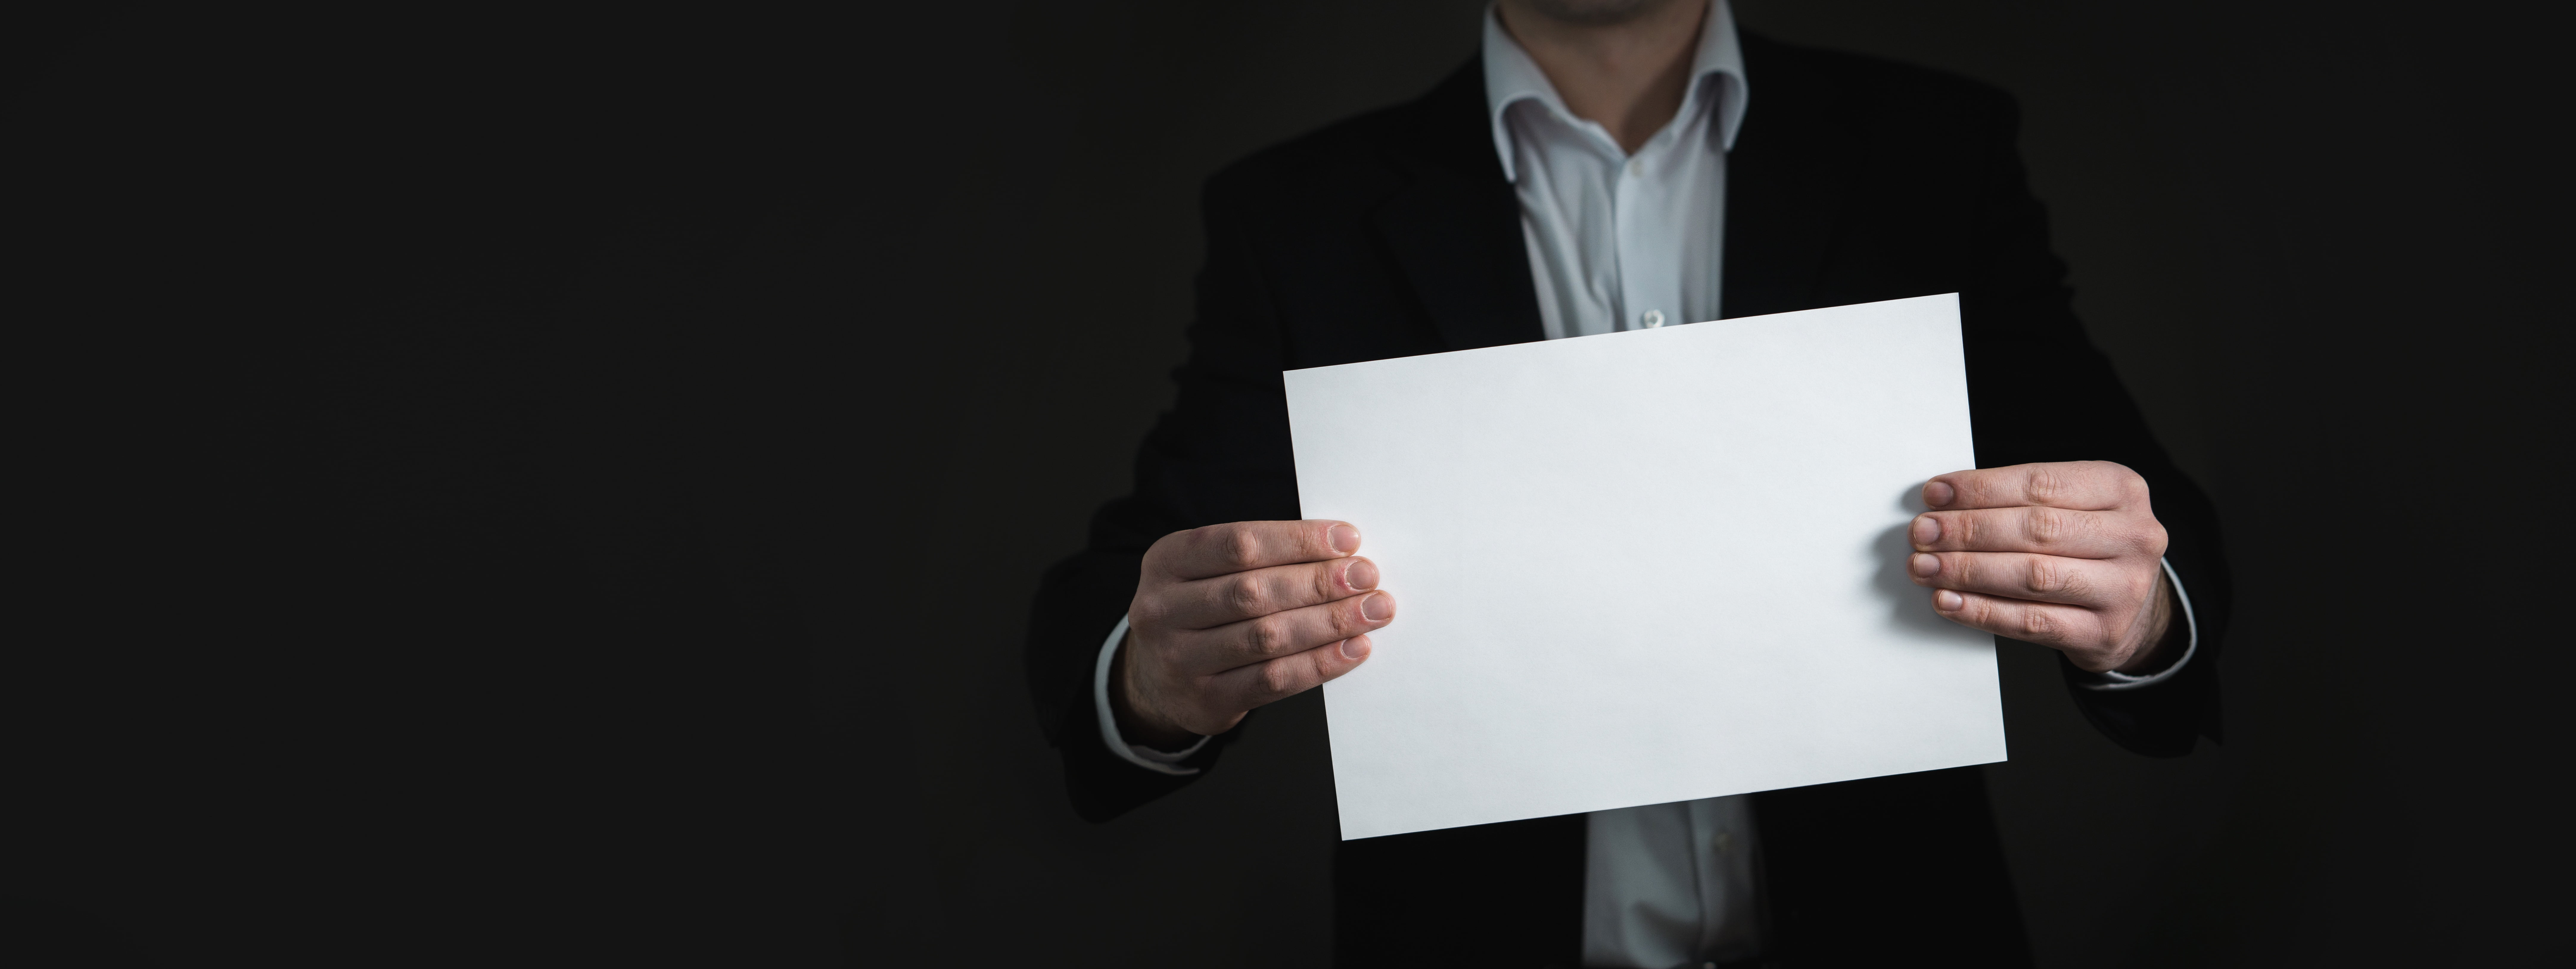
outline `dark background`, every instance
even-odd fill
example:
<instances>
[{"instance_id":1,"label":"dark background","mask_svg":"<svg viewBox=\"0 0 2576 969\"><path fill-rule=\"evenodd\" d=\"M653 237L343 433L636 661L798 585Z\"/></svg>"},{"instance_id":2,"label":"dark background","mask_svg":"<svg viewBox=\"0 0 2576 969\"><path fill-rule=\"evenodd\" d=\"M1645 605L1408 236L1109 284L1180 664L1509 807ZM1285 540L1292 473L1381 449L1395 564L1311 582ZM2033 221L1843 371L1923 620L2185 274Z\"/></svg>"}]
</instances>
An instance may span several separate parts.
<instances>
[{"instance_id":1,"label":"dark background","mask_svg":"<svg viewBox=\"0 0 2576 969\"><path fill-rule=\"evenodd\" d=\"M1076 820L1027 704L1016 653L1038 571L1079 544L1088 509L1126 488L1130 448L1169 395L1197 252L1196 183L1256 147L1421 91L1473 52L1479 2L1065 2L788 11L747 6L111 4L8 13L5 211L19 606L6 652L5 946L104 964L1322 965L1333 807L1320 704L1310 694L1260 713L1222 772L1110 825ZM2092 327L2164 439L2227 515L2241 603L2228 658L2228 740L2172 762L2130 757L2082 725L2040 650L2002 655L2012 760L1987 771L2043 965L2515 965L2563 922L2565 603L2567 156L2566 17L2541 4L1742 0L1740 21L1782 39L1943 67L2009 88L2027 109L2024 148Z\"/></svg>"}]
</instances>

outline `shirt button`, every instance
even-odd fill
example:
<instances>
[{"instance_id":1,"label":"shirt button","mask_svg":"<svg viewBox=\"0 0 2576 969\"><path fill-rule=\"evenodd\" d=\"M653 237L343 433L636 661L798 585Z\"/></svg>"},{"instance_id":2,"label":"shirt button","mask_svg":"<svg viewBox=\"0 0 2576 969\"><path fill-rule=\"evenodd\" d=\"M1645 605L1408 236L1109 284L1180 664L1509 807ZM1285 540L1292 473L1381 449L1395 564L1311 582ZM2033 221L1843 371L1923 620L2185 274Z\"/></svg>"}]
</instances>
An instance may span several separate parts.
<instances>
[{"instance_id":1,"label":"shirt button","mask_svg":"<svg viewBox=\"0 0 2576 969\"><path fill-rule=\"evenodd\" d=\"M1641 314L1640 322L1643 327L1649 329L1659 328L1665 323L1664 314L1659 310L1650 309Z\"/></svg>"},{"instance_id":2,"label":"shirt button","mask_svg":"<svg viewBox=\"0 0 2576 969\"><path fill-rule=\"evenodd\" d=\"M1642 175L1642 159L1631 159L1627 166L1628 173L1632 176L1638 176Z\"/></svg>"}]
</instances>

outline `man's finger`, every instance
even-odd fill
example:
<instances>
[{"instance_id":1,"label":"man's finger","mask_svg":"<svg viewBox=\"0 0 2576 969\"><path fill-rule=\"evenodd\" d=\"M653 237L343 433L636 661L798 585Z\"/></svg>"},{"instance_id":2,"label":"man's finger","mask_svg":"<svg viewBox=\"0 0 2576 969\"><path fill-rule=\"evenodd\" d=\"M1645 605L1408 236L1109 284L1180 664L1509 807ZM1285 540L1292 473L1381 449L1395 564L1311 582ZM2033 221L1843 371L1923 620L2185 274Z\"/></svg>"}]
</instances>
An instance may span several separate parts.
<instances>
[{"instance_id":1,"label":"man's finger","mask_svg":"<svg viewBox=\"0 0 2576 969\"><path fill-rule=\"evenodd\" d=\"M1144 567L1174 579L1189 580L1275 566L1342 558L1356 552L1360 542L1359 530L1345 522L1326 520L1239 522L1208 526L1167 536L1148 551Z\"/></svg>"},{"instance_id":2,"label":"man's finger","mask_svg":"<svg viewBox=\"0 0 2576 969\"><path fill-rule=\"evenodd\" d=\"M2108 510L2142 502L2147 498L2144 480L2124 466L2104 460L2029 464L1954 472L1934 477L1924 486L1922 496L1927 506L1937 510L1962 510L2036 505L2078 510Z\"/></svg>"},{"instance_id":3,"label":"man's finger","mask_svg":"<svg viewBox=\"0 0 2576 969\"><path fill-rule=\"evenodd\" d=\"M2114 562L2027 553L1948 552L1911 554L1906 567L1915 584L1934 588L1966 591L2021 600L2102 608L2125 602L2143 601L2152 588L2153 573L2140 573Z\"/></svg>"},{"instance_id":4,"label":"man's finger","mask_svg":"<svg viewBox=\"0 0 2576 969\"><path fill-rule=\"evenodd\" d=\"M1200 675L1213 674L1305 651L1383 627L1395 616L1395 600L1385 592L1373 592L1332 602L1267 615L1208 630L1183 634L1202 641L1191 643L1187 652Z\"/></svg>"},{"instance_id":5,"label":"man's finger","mask_svg":"<svg viewBox=\"0 0 2576 969\"><path fill-rule=\"evenodd\" d=\"M2126 555L2162 555L2165 535L2160 525L2138 522L2137 517L2041 506L2007 508L1928 512L1919 516L1909 525L1909 542L1919 552L1975 551L1998 552L2034 552L2077 558L2109 558Z\"/></svg>"},{"instance_id":6,"label":"man's finger","mask_svg":"<svg viewBox=\"0 0 2576 969\"><path fill-rule=\"evenodd\" d=\"M1178 629L1206 629L1336 600L1377 588L1380 572L1370 559L1354 557L1344 559L1272 567L1184 582L1168 587L1154 597L1152 607L1161 614L1149 618L1159 626Z\"/></svg>"},{"instance_id":7,"label":"man's finger","mask_svg":"<svg viewBox=\"0 0 2576 969\"><path fill-rule=\"evenodd\" d=\"M1256 664L1237 668L1211 679L1211 690L1234 708L1249 709L1289 697L1341 676L1365 661L1374 647L1369 637L1363 634Z\"/></svg>"},{"instance_id":8,"label":"man's finger","mask_svg":"<svg viewBox=\"0 0 2576 969\"><path fill-rule=\"evenodd\" d=\"M2101 614L2080 607L2013 599L1974 592L1943 590L1932 593L1935 614L1967 626L2017 640L2062 649L2100 640L2103 632Z\"/></svg>"}]
</instances>

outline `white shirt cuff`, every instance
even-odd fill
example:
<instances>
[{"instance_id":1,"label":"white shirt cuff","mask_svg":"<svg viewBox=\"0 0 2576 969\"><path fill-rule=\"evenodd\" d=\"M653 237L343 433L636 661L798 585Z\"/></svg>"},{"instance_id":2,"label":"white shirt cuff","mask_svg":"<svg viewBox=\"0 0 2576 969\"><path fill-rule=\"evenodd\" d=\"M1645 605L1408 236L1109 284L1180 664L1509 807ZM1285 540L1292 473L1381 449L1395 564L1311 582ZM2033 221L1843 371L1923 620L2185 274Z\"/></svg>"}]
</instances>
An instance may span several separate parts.
<instances>
[{"instance_id":1,"label":"white shirt cuff","mask_svg":"<svg viewBox=\"0 0 2576 969\"><path fill-rule=\"evenodd\" d=\"M1127 762L1154 772L1177 776L1196 775L1200 768L1178 766L1181 762L1199 752L1211 738L1203 736L1183 751L1167 752L1125 742L1118 730L1109 697L1109 681L1116 653L1130 628L1128 619L1122 616L1107 638L1099 652L1095 670L1094 697L1101 738L1111 752Z\"/></svg>"},{"instance_id":2,"label":"white shirt cuff","mask_svg":"<svg viewBox=\"0 0 2576 969\"><path fill-rule=\"evenodd\" d=\"M2165 669L2150 675L2133 675L2111 670L2093 674L2100 682L2082 684L2088 689L2110 691L2137 689L2153 685L2175 675L2188 664L2196 653L2198 638L2197 625L2190 599L2181 581L2168 561L2159 560L2164 573L2180 604L2183 620L2186 624L2189 638L2185 654Z\"/></svg>"}]
</instances>

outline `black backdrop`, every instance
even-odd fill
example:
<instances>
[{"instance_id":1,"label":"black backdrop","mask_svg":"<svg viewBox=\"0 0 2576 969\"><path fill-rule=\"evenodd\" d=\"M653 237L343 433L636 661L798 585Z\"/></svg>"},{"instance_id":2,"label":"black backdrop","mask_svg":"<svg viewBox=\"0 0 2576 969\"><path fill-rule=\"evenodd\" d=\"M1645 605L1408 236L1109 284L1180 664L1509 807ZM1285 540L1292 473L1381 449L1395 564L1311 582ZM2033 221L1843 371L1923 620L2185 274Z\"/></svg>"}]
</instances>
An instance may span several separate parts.
<instances>
[{"instance_id":1,"label":"black backdrop","mask_svg":"<svg viewBox=\"0 0 2576 969\"><path fill-rule=\"evenodd\" d=\"M7 639L6 945L117 964L1321 965L1328 947L1329 768L1313 696L1263 712L1221 772L1178 796L1101 827L1073 818L1021 689L1015 651L1038 570L1077 545L1088 508L1125 488L1128 450L1166 398L1196 256L1195 183L1252 148L1421 90L1472 51L1478 3L1070 1L793 12L747 6L110 4L9 13L6 212L19 605ZM2564 661L2565 312L2548 291L2568 276L2563 26L2531 4L1742 0L1741 20L1781 38L1943 66L2014 90L2029 114L2024 146L2093 327L2166 441L2227 513L2242 603L2229 664L2229 739L2176 762L2129 758L2082 726L2038 650L2004 653L2011 761L1988 772L2043 964L2510 964L2564 915L2554 733Z\"/></svg>"}]
</instances>

